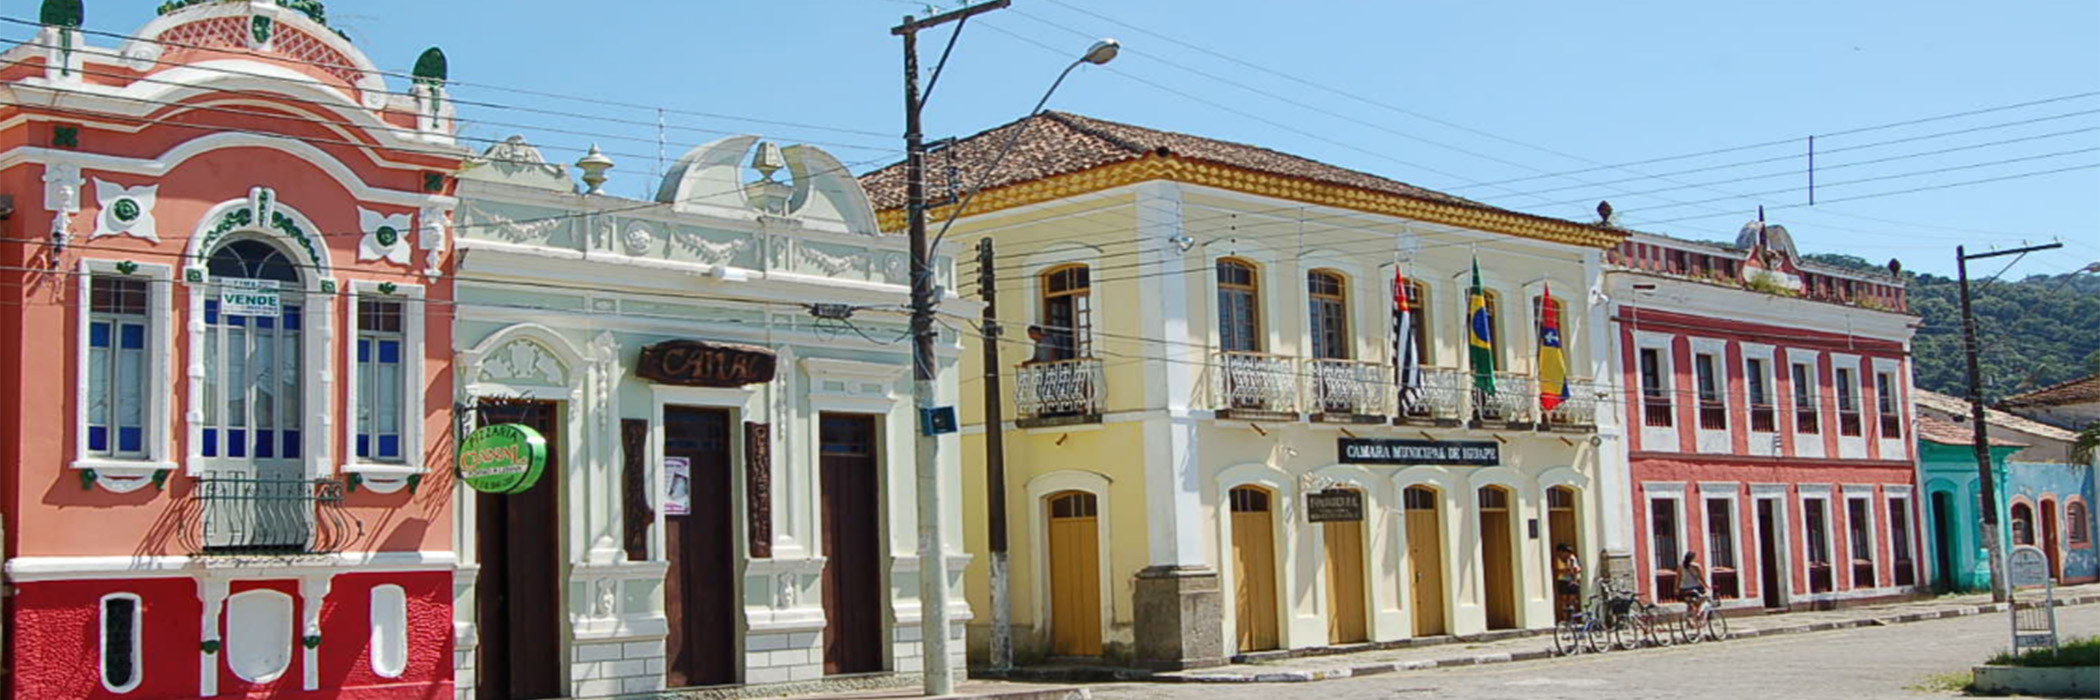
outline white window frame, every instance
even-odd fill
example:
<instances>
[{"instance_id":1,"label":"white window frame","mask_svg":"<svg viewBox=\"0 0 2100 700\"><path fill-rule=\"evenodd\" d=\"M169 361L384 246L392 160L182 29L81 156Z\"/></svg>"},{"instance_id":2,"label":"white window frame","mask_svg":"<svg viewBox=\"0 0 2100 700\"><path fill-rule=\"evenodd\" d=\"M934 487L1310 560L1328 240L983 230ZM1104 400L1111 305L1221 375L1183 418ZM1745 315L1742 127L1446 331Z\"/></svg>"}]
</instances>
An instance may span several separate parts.
<instances>
[{"instance_id":1,"label":"white window frame","mask_svg":"<svg viewBox=\"0 0 2100 700\"><path fill-rule=\"evenodd\" d=\"M1788 399L1789 409L1783 429L1787 435L1791 436L1794 456L1822 458L1828 454L1825 440L1836 427L1830 415L1834 409L1827 410L1823 404L1824 394L1821 379L1821 353L1813 350L1787 349L1783 354L1789 380ZM1799 405L1796 401L1796 384L1793 380L1792 369L1796 365L1805 365L1808 369L1807 396L1816 411L1817 433L1806 435L1798 432Z\"/></svg>"},{"instance_id":2,"label":"white window frame","mask_svg":"<svg viewBox=\"0 0 2100 700\"><path fill-rule=\"evenodd\" d=\"M134 593L120 592L103 595L98 602L96 659L95 664L98 680L104 689L114 694L125 694L137 689L142 684L147 665L143 662L144 608L142 597ZM109 683L106 664L108 643L109 602L120 599L132 601L132 676L130 684L114 685Z\"/></svg>"},{"instance_id":3,"label":"white window frame","mask_svg":"<svg viewBox=\"0 0 2100 700\"><path fill-rule=\"evenodd\" d=\"M339 301L330 289L335 283L327 246L318 247L318 259L305 258L279 234L243 227L215 240L221 246L243 237L255 237L283 250L300 267L301 286L287 291L303 295L301 368L307 378L302 384L302 431L312 436L302 446L303 477L316 478L330 469L335 435L330 429L337 387L330 381L335 375L334 354L336 341L335 308ZM188 320L200 331L187 333L188 357L198 359L187 374L187 415L201 418L204 410L204 388L208 369L201 366L208 327L203 323L205 302L215 283L203 261L218 249L201 249L205 229L229 208L250 205L250 198L222 203L207 212L192 237L191 248L185 252L186 274L200 275L202 282L187 283ZM187 446L183 459L186 474L202 478L229 458L202 456L202 419L186 421ZM280 200L274 204L274 212L284 214L307 231L320 231L311 221Z\"/></svg>"},{"instance_id":4,"label":"white window frame","mask_svg":"<svg viewBox=\"0 0 2100 700\"><path fill-rule=\"evenodd\" d=\"M1639 426L1642 451L1678 451L1680 447L1678 424L1684 417L1679 415L1674 370L1674 335L1642 331L1634 331L1633 382L1636 387L1632 420ZM1645 421L1647 388L1641 381L1640 352L1649 349L1657 350L1660 364L1658 375L1662 384L1662 394L1669 402L1672 419L1670 426L1648 426Z\"/></svg>"},{"instance_id":5,"label":"white window frame","mask_svg":"<svg viewBox=\"0 0 2100 700\"><path fill-rule=\"evenodd\" d=\"M1879 575L1884 563L1879 557L1880 536L1877 529L1881 517L1876 511L1876 489L1871 485L1847 485L1842 488L1843 497L1846 502L1848 554L1853 555L1846 563L1847 580L1851 581L1853 590L1880 588ZM1864 501L1867 519L1865 532L1868 539L1869 551L1868 561L1872 570L1872 579L1864 585L1852 578L1852 559L1857 559L1857 554L1853 549L1850 536L1853 525L1850 506L1855 501Z\"/></svg>"},{"instance_id":6,"label":"white window frame","mask_svg":"<svg viewBox=\"0 0 2100 700\"><path fill-rule=\"evenodd\" d=\"M1736 579L1736 598L1742 598L1747 587L1744 580L1746 568L1742 554L1743 536L1741 501L1739 494L1741 484L1734 482L1701 482L1699 486L1705 557L1704 563L1710 591L1714 565L1713 554L1715 547L1708 503L1712 500L1725 500L1729 502L1730 516L1728 520L1729 531L1731 535L1729 552Z\"/></svg>"},{"instance_id":7,"label":"white window frame","mask_svg":"<svg viewBox=\"0 0 2100 700\"><path fill-rule=\"evenodd\" d=\"M396 282L392 295L380 292L382 281L354 280L348 283L346 316L350 341L341 344L346 383L342 443L345 447L341 469L346 474L357 474L376 491L390 492L389 487L398 488L407 476L427 473L427 466L423 463L424 443L425 397L422 389L425 370L426 287ZM402 302L403 375L401 436L403 457L401 461L366 461L356 454L359 407L360 367L356 357L357 340L362 331L358 303L364 296Z\"/></svg>"},{"instance_id":8,"label":"white window frame","mask_svg":"<svg viewBox=\"0 0 2100 700\"><path fill-rule=\"evenodd\" d=\"M1688 395L1692 398L1688 403L1693 407L1691 424L1695 431L1698 453L1733 453L1731 431L1734 426L1727 357L1727 342L1719 339L1692 337L1687 339L1692 358L1691 368L1692 374ZM1705 428L1702 420L1703 398L1699 395L1698 378L1698 358L1703 355L1711 356L1715 387L1722 406L1723 427L1716 429Z\"/></svg>"},{"instance_id":9,"label":"white window frame","mask_svg":"<svg viewBox=\"0 0 2100 700\"><path fill-rule=\"evenodd\" d=\"M1906 505L1907 517L1901 521L1909 532L1910 556L1913 586L1928 578L1923 561L1925 557L1924 543L1920 538L1923 530L1919 499L1914 496L1914 489L1908 485L1885 485L1881 485L1883 513L1890 525L1888 536L1891 549L1890 565L1892 573L1897 565L1898 552L1895 546L1895 526L1899 522L1893 513L1893 503L1901 499ZM1891 585L1896 585L1892 574Z\"/></svg>"},{"instance_id":10,"label":"white window frame","mask_svg":"<svg viewBox=\"0 0 2100 700\"><path fill-rule=\"evenodd\" d=\"M1878 457L1883 460L1898 460L1909 461L1908 439L1912 434L1907 408L1911 399L1907 374L1903 372L1900 359L1871 357L1871 372L1875 378L1870 384L1876 388L1876 420L1872 438L1876 443ZM1880 430L1879 419L1881 415L1878 379L1882 375L1888 375L1891 392L1894 396L1889 400L1897 418L1898 434L1895 438L1884 437Z\"/></svg>"},{"instance_id":11,"label":"white window frame","mask_svg":"<svg viewBox=\"0 0 2100 700\"><path fill-rule=\"evenodd\" d=\"M1861 356L1848 354L1830 353L1828 357L1831 365L1831 411L1833 419L1829 426L1835 433L1838 443L1838 459L1865 459L1869 457L1867 446L1870 437L1868 416L1872 413L1866 410L1867 394L1866 372L1862 370ZM1861 434L1850 436L1843 434L1843 396L1839 389L1843 379L1840 375L1841 370L1851 373L1851 391L1855 402L1854 412L1859 416Z\"/></svg>"},{"instance_id":12,"label":"white window frame","mask_svg":"<svg viewBox=\"0 0 2100 700\"><path fill-rule=\"evenodd\" d=\"M1781 421L1793 418L1791 411L1783 411L1776 380L1780 363L1776 361L1775 348L1771 345L1751 343L1740 343L1744 378L1745 432L1750 436L1747 442L1748 454L1770 456L1777 455L1781 449L1777 438L1782 433ZM1750 383L1753 374L1760 374L1757 378L1762 381L1773 416L1772 431L1761 431L1756 428L1752 413L1757 409L1750 391ZM1765 367L1762 374L1752 372L1751 361L1761 361ZM1791 396L1785 397L1790 405Z\"/></svg>"},{"instance_id":13,"label":"white window frame","mask_svg":"<svg viewBox=\"0 0 2100 700\"><path fill-rule=\"evenodd\" d=\"M1675 530L1674 537L1679 549L1673 559L1680 560L1690 544L1686 541L1687 485L1682 482L1642 482L1643 497L1642 502L1644 526L1640 529L1642 533L1649 541L1648 559L1650 568L1649 579L1653 599L1659 600L1665 595L1674 594L1676 591L1663 591L1659 583L1660 570L1655 559L1657 544L1653 539L1654 525L1653 521L1654 501L1661 499L1675 500ZM1670 569L1674 572L1680 564L1673 560Z\"/></svg>"},{"instance_id":14,"label":"white window frame","mask_svg":"<svg viewBox=\"0 0 2100 700\"><path fill-rule=\"evenodd\" d=\"M1800 561L1804 594L1811 596L1827 596L1838 592L1839 575L1835 570L1831 571L1831 591L1818 593L1814 591L1811 578L1813 561L1811 557L1810 537L1812 533L1808 526L1808 517L1810 510L1806 502L1810 499L1822 499L1824 524L1823 543L1828 559L1826 563L1835 569L1839 565L1835 560L1834 536L1831 506L1834 491L1828 484L1816 485L1804 485L1796 486L1796 500L1802 517Z\"/></svg>"},{"instance_id":15,"label":"white window frame","mask_svg":"<svg viewBox=\"0 0 2100 700\"><path fill-rule=\"evenodd\" d=\"M176 468L170 443L171 401L174 386L170 366L173 316L171 303L174 267L163 264L138 263L129 276L119 271L120 260L82 259L76 281L80 303L76 315L74 366L78 374L75 381L76 407L73 469L94 469L99 477L116 477L101 480L105 487L126 491L142 486L153 472ZM110 458L90 455L88 447L88 383L86 373L89 364L90 312L89 300L94 276L127 277L146 280L148 289L147 383L143 443L146 454L144 459Z\"/></svg>"}]
</instances>

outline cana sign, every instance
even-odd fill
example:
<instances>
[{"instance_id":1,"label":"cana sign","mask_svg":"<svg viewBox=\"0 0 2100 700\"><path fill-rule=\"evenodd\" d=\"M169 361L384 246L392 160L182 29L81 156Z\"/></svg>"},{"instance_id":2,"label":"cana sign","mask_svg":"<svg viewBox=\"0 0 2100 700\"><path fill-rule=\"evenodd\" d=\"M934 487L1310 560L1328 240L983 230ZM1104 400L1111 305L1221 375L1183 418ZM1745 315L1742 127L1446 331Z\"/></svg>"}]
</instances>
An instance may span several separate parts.
<instances>
[{"instance_id":1,"label":"cana sign","mask_svg":"<svg viewBox=\"0 0 2100 700\"><path fill-rule=\"evenodd\" d=\"M461 477L469 487L482 492L500 494L517 494L530 489L540 477L544 469L546 457L546 440L532 428L516 424L495 424L478 429L468 435L460 447L458 462Z\"/></svg>"},{"instance_id":2,"label":"cana sign","mask_svg":"<svg viewBox=\"0 0 2100 700\"><path fill-rule=\"evenodd\" d=\"M281 298L277 281L232 278L219 280L221 312L225 314L246 316L274 318L280 316Z\"/></svg>"}]
</instances>

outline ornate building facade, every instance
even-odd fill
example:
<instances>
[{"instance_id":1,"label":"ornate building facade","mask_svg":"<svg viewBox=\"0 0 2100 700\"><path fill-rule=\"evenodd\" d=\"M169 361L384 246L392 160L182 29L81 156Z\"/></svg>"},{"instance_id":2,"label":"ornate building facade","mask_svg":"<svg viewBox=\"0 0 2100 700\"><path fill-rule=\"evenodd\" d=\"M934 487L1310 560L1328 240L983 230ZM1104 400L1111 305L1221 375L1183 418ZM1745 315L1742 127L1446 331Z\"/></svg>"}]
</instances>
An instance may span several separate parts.
<instances>
[{"instance_id":1,"label":"ornate building facade","mask_svg":"<svg viewBox=\"0 0 2100 700\"><path fill-rule=\"evenodd\" d=\"M0 250L0 398L0 512L5 512L10 697L425 697L451 694L451 245L452 175L468 152L455 146L442 53L426 52L413 79L389 83L360 50L327 25L319 2L178 2L113 47L90 41L79 0L45 0L36 38L6 50L0 73L0 187L11 203Z\"/></svg>"},{"instance_id":2,"label":"ornate building facade","mask_svg":"<svg viewBox=\"0 0 2100 700\"><path fill-rule=\"evenodd\" d=\"M480 698L596 697L705 687L724 694L768 694L907 683L921 671L913 443L918 424L910 399L909 345L901 341L907 255L902 238L881 236L866 197L844 165L820 149L739 135L696 148L677 161L649 200L603 194L612 161L594 150L577 162L585 188L520 138L498 145L473 162L461 183L457 401L465 421L529 424L549 446L544 476L521 493L458 492L457 545L465 563L458 584L458 687ZM941 340L940 372L954 402L956 338ZM956 491L958 460L952 435L942 465L948 488ZM949 543L949 575L959 580L968 561L958 542ZM962 665L961 623L953 627L954 666ZM960 506L943 514L952 533L961 530ZM968 619L960 594L948 601L956 620ZM953 267L943 256L938 276L947 285Z\"/></svg>"}]
</instances>

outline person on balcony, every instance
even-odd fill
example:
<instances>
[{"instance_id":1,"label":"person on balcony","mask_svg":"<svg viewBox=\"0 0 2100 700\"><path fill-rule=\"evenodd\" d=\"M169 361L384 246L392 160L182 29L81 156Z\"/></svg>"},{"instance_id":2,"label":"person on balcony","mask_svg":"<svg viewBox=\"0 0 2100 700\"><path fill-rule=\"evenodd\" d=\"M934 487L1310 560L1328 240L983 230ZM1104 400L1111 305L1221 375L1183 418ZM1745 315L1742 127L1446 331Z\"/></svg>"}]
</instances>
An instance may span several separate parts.
<instances>
[{"instance_id":1,"label":"person on balcony","mask_svg":"<svg viewBox=\"0 0 2100 700\"><path fill-rule=\"evenodd\" d=\"M1033 356L1029 364L1039 364L1057 361L1061 359L1058 345L1056 339L1052 338L1041 325L1030 325L1027 330L1028 337L1033 344Z\"/></svg>"}]
</instances>

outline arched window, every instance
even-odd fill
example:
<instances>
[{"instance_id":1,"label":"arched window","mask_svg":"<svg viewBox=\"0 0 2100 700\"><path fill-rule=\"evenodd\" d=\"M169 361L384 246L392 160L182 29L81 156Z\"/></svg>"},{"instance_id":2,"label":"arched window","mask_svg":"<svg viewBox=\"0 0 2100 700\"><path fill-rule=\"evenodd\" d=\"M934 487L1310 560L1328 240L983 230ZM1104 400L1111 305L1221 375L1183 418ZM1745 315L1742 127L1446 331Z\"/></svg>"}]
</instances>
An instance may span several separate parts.
<instances>
[{"instance_id":1,"label":"arched window","mask_svg":"<svg viewBox=\"0 0 2100 700\"><path fill-rule=\"evenodd\" d=\"M257 239L237 239L216 250L207 261L214 288L204 301L202 453L217 468L256 477L292 478L302 473L299 467L305 447L302 419L303 400L301 275L297 265L283 250Z\"/></svg>"},{"instance_id":2,"label":"arched window","mask_svg":"<svg viewBox=\"0 0 2100 700\"><path fill-rule=\"evenodd\" d=\"M2066 507L2067 528L2069 541L2073 544L2085 544L2089 542L2091 525L2089 512L2085 503L2081 501L2072 501Z\"/></svg>"},{"instance_id":3,"label":"arched window","mask_svg":"<svg viewBox=\"0 0 2100 700\"><path fill-rule=\"evenodd\" d=\"M1091 356L1090 338L1091 306L1090 271L1086 265L1073 264L1056 267L1041 274L1040 316L1043 333L1035 359L1042 362L1066 360Z\"/></svg>"},{"instance_id":4,"label":"arched window","mask_svg":"<svg viewBox=\"0 0 2100 700\"><path fill-rule=\"evenodd\" d=\"M1220 349L1229 352L1260 352L1262 348L1258 296L1258 278L1255 266L1247 261L1233 258L1223 258L1216 263Z\"/></svg>"},{"instance_id":5,"label":"arched window","mask_svg":"<svg viewBox=\"0 0 2100 700\"><path fill-rule=\"evenodd\" d=\"M2031 545L2035 543L2033 526L2034 520L2032 507L2025 503L2016 503L2011 508L2011 526L2014 545Z\"/></svg>"},{"instance_id":6,"label":"arched window","mask_svg":"<svg viewBox=\"0 0 2100 700\"><path fill-rule=\"evenodd\" d=\"M1346 359L1351 356L1345 278L1333 270L1312 270L1308 275L1309 313L1308 317L1311 333L1312 357L1318 359Z\"/></svg>"}]
</instances>

